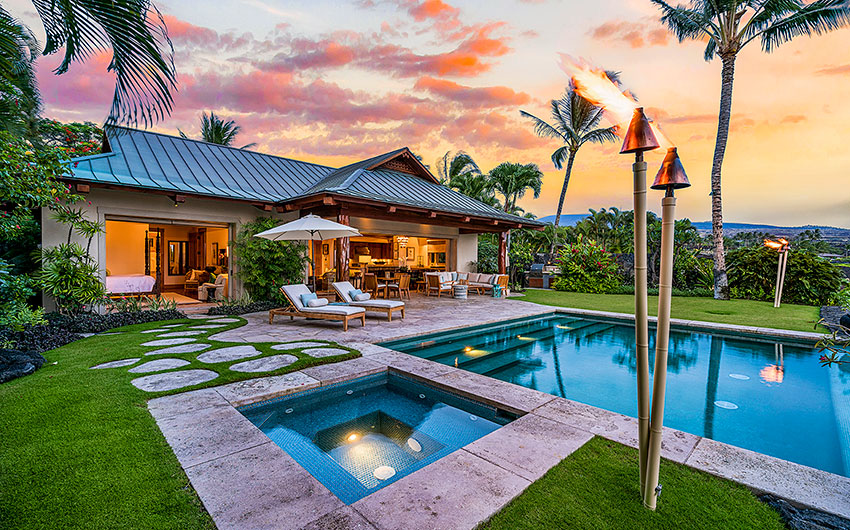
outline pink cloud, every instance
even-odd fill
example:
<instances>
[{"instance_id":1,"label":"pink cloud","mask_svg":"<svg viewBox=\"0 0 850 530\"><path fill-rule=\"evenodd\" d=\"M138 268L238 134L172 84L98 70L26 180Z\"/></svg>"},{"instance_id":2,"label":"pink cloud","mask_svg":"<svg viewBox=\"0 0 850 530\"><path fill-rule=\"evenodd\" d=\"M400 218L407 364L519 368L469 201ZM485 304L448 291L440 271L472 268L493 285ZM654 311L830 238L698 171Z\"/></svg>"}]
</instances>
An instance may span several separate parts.
<instances>
[{"instance_id":1,"label":"pink cloud","mask_svg":"<svg viewBox=\"0 0 850 530\"><path fill-rule=\"evenodd\" d=\"M649 46L666 46L670 40L670 34L666 29L659 27L656 21L635 22L615 20L606 22L591 29L589 33L592 38L596 40L611 42L622 42L633 48L641 48Z\"/></svg>"},{"instance_id":2,"label":"pink cloud","mask_svg":"<svg viewBox=\"0 0 850 530\"><path fill-rule=\"evenodd\" d=\"M461 85L452 81L430 77L421 77L414 85L416 89L427 91L442 98L460 103L466 107L490 107L516 105L528 103L531 99L529 95L523 92L517 92L507 87L500 86L482 87L472 87Z\"/></svg>"}]
</instances>

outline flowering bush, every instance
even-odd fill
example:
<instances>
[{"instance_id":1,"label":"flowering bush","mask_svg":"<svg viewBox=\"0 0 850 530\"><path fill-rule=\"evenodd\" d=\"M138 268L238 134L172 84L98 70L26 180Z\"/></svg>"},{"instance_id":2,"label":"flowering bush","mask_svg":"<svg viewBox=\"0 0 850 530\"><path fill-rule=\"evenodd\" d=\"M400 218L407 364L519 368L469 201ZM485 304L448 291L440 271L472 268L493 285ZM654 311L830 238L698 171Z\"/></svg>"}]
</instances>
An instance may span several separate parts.
<instances>
[{"instance_id":1,"label":"flowering bush","mask_svg":"<svg viewBox=\"0 0 850 530\"><path fill-rule=\"evenodd\" d=\"M580 236L576 243L567 245L561 248L557 258L559 273L554 285L555 290L592 293L607 293L615 291L620 287L621 281L618 271L618 267L612 254L606 251L599 245L593 241L589 241Z\"/></svg>"}]
</instances>

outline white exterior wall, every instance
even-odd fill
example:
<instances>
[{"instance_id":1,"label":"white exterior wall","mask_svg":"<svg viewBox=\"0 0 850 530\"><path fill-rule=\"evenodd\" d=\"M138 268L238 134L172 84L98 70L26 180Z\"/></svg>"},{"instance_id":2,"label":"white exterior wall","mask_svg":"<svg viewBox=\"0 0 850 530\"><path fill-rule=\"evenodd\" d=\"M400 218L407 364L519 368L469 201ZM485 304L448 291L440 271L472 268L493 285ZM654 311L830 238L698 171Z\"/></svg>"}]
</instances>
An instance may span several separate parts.
<instances>
[{"instance_id":1,"label":"white exterior wall","mask_svg":"<svg viewBox=\"0 0 850 530\"><path fill-rule=\"evenodd\" d=\"M170 197L140 192L108 190L93 187L91 192L85 196L85 201L75 206L82 208L86 218L103 223L107 217L121 216L125 221L129 217L136 218L142 222L148 221L153 223L174 221L220 223L229 224L229 240L232 241L243 223L252 221L261 216L270 216L289 221L299 217L297 212L278 214L274 212L264 212L250 205L228 201L187 197L186 202L176 206ZM54 246L67 241L68 227L55 222L51 217L51 213L45 209L42 215L42 246ZM106 276L106 244L104 234L100 234L92 241L90 253L99 264L103 281ZM239 279L237 259L231 255L229 288L232 296L242 295L242 285ZM44 299L45 306L49 311L54 308L52 300ZM85 239L74 234L71 239L85 245Z\"/></svg>"},{"instance_id":2,"label":"white exterior wall","mask_svg":"<svg viewBox=\"0 0 850 530\"><path fill-rule=\"evenodd\" d=\"M457 262L457 267L459 271L466 272L473 272L472 267L472 262L477 262L478 258L478 234L462 234L458 236L457 253L458 253Z\"/></svg>"}]
</instances>

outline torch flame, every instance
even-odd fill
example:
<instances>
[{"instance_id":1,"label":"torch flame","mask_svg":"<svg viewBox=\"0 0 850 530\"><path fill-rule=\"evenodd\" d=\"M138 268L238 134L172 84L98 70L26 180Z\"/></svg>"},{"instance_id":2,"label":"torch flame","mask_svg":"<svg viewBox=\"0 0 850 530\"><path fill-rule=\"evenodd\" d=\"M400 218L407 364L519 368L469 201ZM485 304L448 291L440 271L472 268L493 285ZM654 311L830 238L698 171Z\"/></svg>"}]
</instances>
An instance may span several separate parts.
<instances>
[{"instance_id":1,"label":"torch flame","mask_svg":"<svg viewBox=\"0 0 850 530\"><path fill-rule=\"evenodd\" d=\"M776 250L780 250L783 246L783 243L776 241L768 240L764 240L764 245L769 248Z\"/></svg>"},{"instance_id":2,"label":"torch flame","mask_svg":"<svg viewBox=\"0 0 850 530\"><path fill-rule=\"evenodd\" d=\"M565 54L560 54L561 60L560 66L565 73L569 75L574 84L576 93L594 105L602 108L607 119L616 126L617 134L622 136L625 132L636 108L640 106L633 94L628 90L621 90L619 86L609 78L606 72L582 59L577 59ZM650 120L650 125L661 147L660 152L664 152L669 147L673 146L672 142L662 133L657 124Z\"/></svg>"},{"instance_id":3,"label":"torch flame","mask_svg":"<svg viewBox=\"0 0 850 530\"><path fill-rule=\"evenodd\" d=\"M780 243L784 246L790 245L789 244L789 243L786 239L782 238L778 238L779 243Z\"/></svg>"}]
</instances>

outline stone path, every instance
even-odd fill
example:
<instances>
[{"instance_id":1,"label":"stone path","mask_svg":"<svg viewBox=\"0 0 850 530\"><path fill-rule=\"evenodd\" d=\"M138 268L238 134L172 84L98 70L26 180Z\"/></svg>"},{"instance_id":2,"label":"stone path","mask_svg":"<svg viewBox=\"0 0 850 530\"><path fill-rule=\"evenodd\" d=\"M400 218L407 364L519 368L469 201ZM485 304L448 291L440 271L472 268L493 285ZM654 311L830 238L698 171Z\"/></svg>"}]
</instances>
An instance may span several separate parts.
<instances>
[{"instance_id":1,"label":"stone path","mask_svg":"<svg viewBox=\"0 0 850 530\"><path fill-rule=\"evenodd\" d=\"M299 360L294 355L282 354L241 362L230 366L230 370L241 372L263 372L272 371L289 365Z\"/></svg>"},{"instance_id":2,"label":"stone path","mask_svg":"<svg viewBox=\"0 0 850 530\"><path fill-rule=\"evenodd\" d=\"M309 355L312 357L320 358L334 356L349 353L347 350L343 350L338 348L311 348L302 350L302 353Z\"/></svg>"},{"instance_id":3,"label":"stone path","mask_svg":"<svg viewBox=\"0 0 850 530\"><path fill-rule=\"evenodd\" d=\"M239 322L239 319L235 318L218 318L213 320L209 320L209 322L214 323L234 323Z\"/></svg>"},{"instance_id":4,"label":"stone path","mask_svg":"<svg viewBox=\"0 0 850 530\"><path fill-rule=\"evenodd\" d=\"M192 326L188 329L213 329L225 327L228 325L226 324L207 324L203 325L198 325Z\"/></svg>"},{"instance_id":5,"label":"stone path","mask_svg":"<svg viewBox=\"0 0 850 530\"><path fill-rule=\"evenodd\" d=\"M211 344L201 343L192 343L190 344L180 345L156 350L145 353L145 355L173 354L180 353L192 353L205 350L211 347Z\"/></svg>"},{"instance_id":6,"label":"stone path","mask_svg":"<svg viewBox=\"0 0 850 530\"><path fill-rule=\"evenodd\" d=\"M164 326L163 327L151 329L144 330L140 331L140 333L145 334L150 334L155 333L166 332L167 330Z\"/></svg>"},{"instance_id":7,"label":"stone path","mask_svg":"<svg viewBox=\"0 0 850 530\"><path fill-rule=\"evenodd\" d=\"M134 379L130 382L134 386L144 391L153 392L167 391L194 385L210 381L219 376L215 371L201 369L186 370L150 375Z\"/></svg>"},{"instance_id":8,"label":"stone path","mask_svg":"<svg viewBox=\"0 0 850 530\"><path fill-rule=\"evenodd\" d=\"M159 338L181 337L201 335L207 332L206 331L200 330L185 330L181 331L175 331L161 334L156 336Z\"/></svg>"},{"instance_id":9,"label":"stone path","mask_svg":"<svg viewBox=\"0 0 850 530\"><path fill-rule=\"evenodd\" d=\"M150 347L159 346L168 346L182 344L197 341L193 338L172 338L170 339L163 339L150 341L142 344L142 346Z\"/></svg>"},{"instance_id":10,"label":"stone path","mask_svg":"<svg viewBox=\"0 0 850 530\"><path fill-rule=\"evenodd\" d=\"M117 360L96 365L91 367L91 369L101 369L108 368L123 367L131 365L136 363L141 358L129 358L127 359Z\"/></svg>"},{"instance_id":11,"label":"stone path","mask_svg":"<svg viewBox=\"0 0 850 530\"><path fill-rule=\"evenodd\" d=\"M159 327L164 328L174 328L183 326L186 324L169 324L167 325L162 325Z\"/></svg>"},{"instance_id":12,"label":"stone path","mask_svg":"<svg viewBox=\"0 0 850 530\"><path fill-rule=\"evenodd\" d=\"M318 347L325 346L328 344L314 341L304 341L298 342L297 340L296 342L292 342L280 344L277 344L270 347L274 350L287 350L303 348L314 347Z\"/></svg>"},{"instance_id":13,"label":"stone path","mask_svg":"<svg viewBox=\"0 0 850 530\"><path fill-rule=\"evenodd\" d=\"M147 362L128 370L131 373L147 373L173 369L185 366L190 364L190 362L182 359L170 358L166 358L162 359L159 359Z\"/></svg>"},{"instance_id":14,"label":"stone path","mask_svg":"<svg viewBox=\"0 0 850 530\"><path fill-rule=\"evenodd\" d=\"M196 358L203 363L216 363L236 360L261 355L261 352L251 345L244 345L240 346L233 346L221 348L203 353Z\"/></svg>"}]
</instances>

